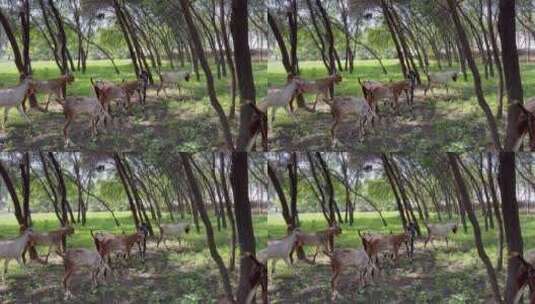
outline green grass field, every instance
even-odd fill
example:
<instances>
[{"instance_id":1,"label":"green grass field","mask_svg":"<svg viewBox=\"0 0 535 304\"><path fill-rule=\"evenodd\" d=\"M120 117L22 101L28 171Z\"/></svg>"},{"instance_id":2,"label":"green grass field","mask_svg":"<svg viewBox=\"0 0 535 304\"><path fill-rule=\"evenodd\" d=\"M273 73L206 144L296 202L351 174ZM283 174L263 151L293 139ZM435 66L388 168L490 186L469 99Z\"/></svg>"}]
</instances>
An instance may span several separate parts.
<instances>
[{"instance_id":1,"label":"green grass field","mask_svg":"<svg viewBox=\"0 0 535 304\"><path fill-rule=\"evenodd\" d=\"M355 275L350 271L343 274L338 287L340 295L336 303L488 303L491 298L486 272L478 257L473 241L473 235L468 222L469 229L466 234L461 228L452 238L447 250L444 241L435 241L433 246L423 247L423 238L417 242L415 259L412 263L407 257L403 247L399 265L387 267L371 286L359 290ZM176 242L169 242L170 250L155 247L155 242L149 242L147 262L143 265L136 256L127 265L116 268L114 277L94 291L88 288L90 279L83 273L75 276L73 283L74 301L83 299L87 303L98 303L113 300L136 303L213 303L223 294L218 271L209 254L201 224L201 232L193 231L185 237L185 242L180 248ZM289 269L281 260L270 280L269 295L272 303L327 303L330 298L330 281L331 273L328 258L320 253L315 266L298 261ZM53 254L49 265L45 266L30 262L26 270L21 270L15 262L11 263L6 284L0 284L0 303L58 303L63 296L61 285L63 269L60 258ZM384 212L388 226L384 227L376 214L369 212L356 212L354 225L342 224L343 233L335 240L336 248L361 248L361 243L356 230L386 233L402 231L397 212ZM108 213L89 213L86 227L75 225L76 232L68 241L69 248L80 247L93 248L90 229L117 233L132 231L134 226L128 212L119 212L117 216L122 226L116 227ZM254 215L254 227L258 251L266 246L266 241L283 238L286 233L286 225L279 214ZM521 215L521 220L525 249L535 248L535 215ZM321 214L306 213L300 215L301 230L309 232L325 229L325 222ZM12 214L0 215L0 239L12 238L18 234L18 226ZM34 230L43 231L55 229L58 225L54 214L33 214ZM481 222L485 248L492 261L496 263L497 238L494 230L485 231ZM224 260L228 264L229 253L230 231L216 231L217 247ZM239 273L235 272L230 275L235 287ZM503 270L499 274L500 284L504 284L505 276ZM313 248L305 248L308 256L313 254ZM46 252L45 248L39 248L41 255ZM215 219L211 222L216 230Z\"/></svg>"},{"instance_id":2,"label":"green grass field","mask_svg":"<svg viewBox=\"0 0 535 304\"><path fill-rule=\"evenodd\" d=\"M144 110L136 103L132 116L118 118L111 127L93 140L89 136L89 131L86 119L80 118L71 128L71 137L74 143L73 149L97 150L141 151L149 146L158 149L167 148L182 151L198 151L223 146L223 141L220 132L220 124L209 101L203 72L199 81L194 77L186 86L181 95L193 97L177 102L178 90L169 90L169 100L162 93L158 99L155 90L149 90L148 104ZM32 131L16 110L11 109L5 134L0 135L0 145L4 150L37 149L64 149L62 130L65 119L60 105L52 102L53 106L48 113L42 113L35 110L30 111L29 115L34 124ZM129 60L120 60L116 62L121 72L118 76L109 61L88 61L88 71L84 74L78 72L74 73L76 81L68 90L68 95L93 96L89 78L117 81L136 79ZM230 94L230 78L217 79L216 69L212 66L218 98L227 114L231 105ZM0 88L15 85L18 81L18 73L13 63L0 60ZM59 72L54 62L32 62L35 79L49 79L59 77ZM256 62L253 67L258 98L264 97L266 91L267 63ZM45 96L37 96L40 103L44 106ZM232 121L233 132L237 132L237 121ZM190 69L187 66L179 69Z\"/></svg>"},{"instance_id":3,"label":"green grass field","mask_svg":"<svg viewBox=\"0 0 535 304\"><path fill-rule=\"evenodd\" d=\"M470 222L467 234L461 228L449 243L449 251L444 241L434 241L435 248L429 244L425 250L422 238L417 243L414 263L409 261L403 248L399 266L387 268L375 283L361 290L357 288L357 277L353 272L349 271L342 275L338 290L341 296L336 303L492 303L492 296L485 269L477 254ZM328 258L321 253L316 265L310 265L300 261L294 266L295 270L290 269L282 262L277 263L277 270L270 282L272 303L326 303L330 301L330 283L331 273ZM342 248L362 248L361 243L356 230L379 232L384 234L401 232L401 224L397 212L384 212L388 227L384 227L375 213L355 213L355 225L342 224L342 233L335 241L335 246ZM521 223L525 250L535 248L535 215L521 215ZM326 225L322 214L299 214L301 230L311 232L325 229ZM484 222L480 221L486 251L494 265L496 265L497 249L497 238L495 230L484 231ZM268 219L269 239L283 238L287 230L281 215L270 214ZM505 270L498 274L502 288L505 280ZM310 258L314 252L314 248L304 248ZM428 232L422 227L424 236Z\"/></svg>"},{"instance_id":4,"label":"green grass field","mask_svg":"<svg viewBox=\"0 0 535 304\"><path fill-rule=\"evenodd\" d=\"M452 85L453 89L448 96L445 89L437 88L433 93L424 98L423 89L417 89L415 99L415 111L412 115L402 96L401 115L395 115L390 108L379 124L363 143L358 143L356 126L351 121L347 121L348 130L341 130L336 134L344 146L338 146L336 150L346 150L362 152L373 151L402 151L407 152L433 149L444 151L466 151L481 150L490 146L491 142L486 121L474 94L474 87L469 73L469 79L465 82L462 76L458 82ZM327 104L323 104L315 114L302 110L298 112L299 126L283 111L279 111L273 130L272 147L281 150L324 150L330 148L330 128L333 120ZM343 82L335 88L335 94L339 96L363 96L358 81L359 76L362 80L394 81L403 79L397 60L385 60L385 65L389 73L385 76L375 60L357 60L354 73L342 72ZM324 78L327 74L323 63L316 61L300 62L301 77L310 80ZM286 72L280 62L270 62L268 66L268 87L281 87L286 82ZM521 65L526 98L535 95L535 64L530 63ZM496 92L497 92L496 78L484 79L484 70L480 68L484 82L484 88L486 99L495 114L497 110ZM305 98L311 106L315 97L310 95ZM499 122L502 133L504 129L503 120ZM445 67L444 70L458 70L454 67ZM423 84L427 85L427 78L423 76ZM380 108L383 112L385 107L381 104Z\"/></svg>"},{"instance_id":5,"label":"green grass field","mask_svg":"<svg viewBox=\"0 0 535 304\"><path fill-rule=\"evenodd\" d=\"M219 273L215 264L211 258L205 239L205 233L201 222L201 231L196 233L195 229L184 237L181 248L175 241L168 242L169 251L162 244L158 250L155 242L149 242L146 263L142 264L137 256L130 261L127 267L118 267L115 271L115 277L94 291L90 288L90 276L83 272L75 276L72 289L76 298L68 303L143 303L214 303L223 293ZM62 260L53 253L49 265L43 266L34 262L29 264L26 270L20 269L15 261L11 262L6 284L0 283L0 303L61 303L63 296L61 281L63 273ZM117 227L108 213L88 213L87 226L75 225L76 232L68 241L68 247L73 248L80 247L95 248L89 230L108 231L119 234L123 231L130 232L135 228L129 212L119 212L117 216L122 226ZM218 231L215 218L212 222L214 228L218 251L228 267L230 244L230 229ZM15 237L18 233L18 226L13 214L0 215L0 240ZM265 247L268 236L266 215L254 215L255 236L258 250ZM33 214L34 231L46 231L56 229L58 224L54 214ZM232 283L237 285L238 271L231 273ZM46 254L46 248L39 248L40 254Z\"/></svg>"}]
</instances>

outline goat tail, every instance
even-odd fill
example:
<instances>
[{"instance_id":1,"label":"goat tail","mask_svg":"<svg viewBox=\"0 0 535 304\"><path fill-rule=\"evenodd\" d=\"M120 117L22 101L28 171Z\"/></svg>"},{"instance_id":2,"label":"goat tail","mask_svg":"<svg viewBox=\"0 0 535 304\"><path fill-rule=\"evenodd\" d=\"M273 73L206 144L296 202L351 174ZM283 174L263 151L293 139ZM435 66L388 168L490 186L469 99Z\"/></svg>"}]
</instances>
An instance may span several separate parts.
<instances>
[{"instance_id":1,"label":"goat tail","mask_svg":"<svg viewBox=\"0 0 535 304\"><path fill-rule=\"evenodd\" d=\"M332 259L334 255L330 252L329 251L324 249L325 250L322 250L323 253L331 259Z\"/></svg>"}]
</instances>

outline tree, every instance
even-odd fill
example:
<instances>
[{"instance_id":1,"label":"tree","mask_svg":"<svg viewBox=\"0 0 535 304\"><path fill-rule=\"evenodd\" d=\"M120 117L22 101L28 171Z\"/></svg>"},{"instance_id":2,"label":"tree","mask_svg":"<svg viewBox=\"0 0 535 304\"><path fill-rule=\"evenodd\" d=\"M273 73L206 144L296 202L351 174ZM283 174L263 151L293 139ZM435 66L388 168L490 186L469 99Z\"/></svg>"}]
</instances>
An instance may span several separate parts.
<instances>
[{"instance_id":1,"label":"tree","mask_svg":"<svg viewBox=\"0 0 535 304\"><path fill-rule=\"evenodd\" d=\"M461 161L458 156L448 152L448 159L460 197L460 200L466 211L474 231L475 242L478 254L486 268L489 277L495 301L498 303L503 303L497 280L496 273L488 256L484 248L483 242L482 240L480 227L469 196L467 188L459 168L459 164Z\"/></svg>"},{"instance_id":2,"label":"tree","mask_svg":"<svg viewBox=\"0 0 535 304\"><path fill-rule=\"evenodd\" d=\"M191 163L193 161L190 154L180 153L180 157L189 186L192 193L194 204L196 205L202 220L205 227L208 247L212 258L217 265L218 268L223 281L223 286L227 299L233 301L232 291L228 272L220 255L217 249L213 229L210 220L203 202L201 191L192 170ZM239 222L238 216L237 219Z\"/></svg>"}]
</instances>

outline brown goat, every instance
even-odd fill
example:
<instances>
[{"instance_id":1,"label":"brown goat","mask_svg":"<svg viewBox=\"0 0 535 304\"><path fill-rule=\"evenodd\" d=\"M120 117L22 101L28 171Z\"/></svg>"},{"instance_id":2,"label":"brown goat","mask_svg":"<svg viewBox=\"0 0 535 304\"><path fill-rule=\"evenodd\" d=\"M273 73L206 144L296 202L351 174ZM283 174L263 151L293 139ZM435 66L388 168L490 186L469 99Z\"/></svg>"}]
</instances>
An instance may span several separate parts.
<instances>
[{"instance_id":1,"label":"brown goat","mask_svg":"<svg viewBox=\"0 0 535 304\"><path fill-rule=\"evenodd\" d=\"M48 110L49 105L51 96L54 95L57 99L62 100L67 96L63 96L63 88L73 83L76 80L72 74L65 74L60 77L55 79L45 80L44 81L36 80L34 81L36 93L40 93L47 94L46 101L45 110Z\"/></svg>"},{"instance_id":2,"label":"brown goat","mask_svg":"<svg viewBox=\"0 0 535 304\"><path fill-rule=\"evenodd\" d=\"M75 232L73 227L67 226L56 230L45 233L34 232L31 239L36 246L48 246L48 252L45 258L45 262L46 264L53 248L60 251L64 253L66 250L63 245L63 241L66 237L71 236Z\"/></svg>"},{"instance_id":3,"label":"brown goat","mask_svg":"<svg viewBox=\"0 0 535 304\"><path fill-rule=\"evenodd\" d=\"M110 261L110 256L112 252L122 253L124 258L129 259L132 248L135 244L140 244L145 237L144 233L141 231L140 231L127 235L120 235L116 236L106 235L105 234L103 238L99 238L93 235L97 249L100 255L104 258L108 258Z\"/></svg>"}]
</instances>

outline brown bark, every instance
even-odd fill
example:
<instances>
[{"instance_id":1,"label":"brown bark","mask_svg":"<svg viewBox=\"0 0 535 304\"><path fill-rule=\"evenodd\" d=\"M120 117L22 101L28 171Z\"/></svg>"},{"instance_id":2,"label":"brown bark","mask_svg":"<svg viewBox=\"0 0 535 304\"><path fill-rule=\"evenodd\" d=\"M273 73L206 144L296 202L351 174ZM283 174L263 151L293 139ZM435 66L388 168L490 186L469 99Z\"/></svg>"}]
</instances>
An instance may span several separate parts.
<instances>
[{"instance_id":1,"label":"brown bark","mask_svg":"<svg viewBox=\"0 0 535 304\"><path fill-rule=\"evenodd\" d=\"M503 303L497 280L496 273L488 256L484 248L479 224L471 203L467 188L460 171L459 164L461 161L458 156L448 152L448 158L455 182L460 195L460 200L466 211L473 228L476 247L479 256L485 266L490 281L495 303Z\"/></svg>"},{"instance_id":2,"label":"brown bark","mask_svg":"<svg viewBox=\"0 0 535 304\"><path fill-rule=\"evenodd\" d=\"M205 207L200 189L191 167L191 163L193 160L190 155L181 152L180 156L184 170L192 195L193 201L196 206L205 227L206 232L207 244L212 258L216 264L221 275L223 286L227 299L233 301L232 289L228 272L220 255L217 249L213 229L207 212Z\"/></svg>"}]
</instances>

